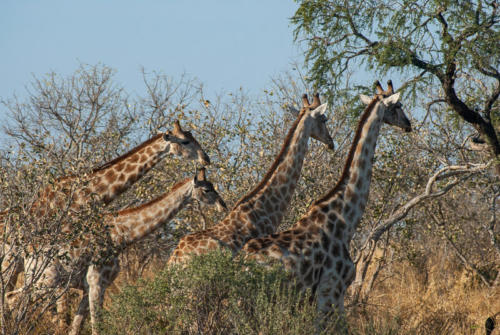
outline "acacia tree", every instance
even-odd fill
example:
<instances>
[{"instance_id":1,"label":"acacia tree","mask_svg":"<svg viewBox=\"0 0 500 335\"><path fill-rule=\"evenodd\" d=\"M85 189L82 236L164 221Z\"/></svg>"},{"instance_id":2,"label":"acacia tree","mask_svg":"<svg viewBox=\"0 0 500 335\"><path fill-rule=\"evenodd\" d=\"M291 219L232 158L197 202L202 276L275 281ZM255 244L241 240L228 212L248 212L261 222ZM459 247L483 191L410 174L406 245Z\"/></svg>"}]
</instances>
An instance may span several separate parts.
<instances>
[{"instance_id":1,"label":"acacia tree","mask_svg":"<svg viewBox=\"0 0 500 335\"><path fill-rule=\"evenodd\" d=\"M410 76L404 87L415 95L422 89L436 85L440 90L439 98L430 103L446 104L453 113L467 122L477 131L481 141L486 141L491 155L496 158L495 171L500 176L500 146L499 133L500 109L498 101L500 94L500 47L499 2L495 0L487 1L444 1L426 0L420 1L400 0L356 1L334 0L300 0L300 7L292 18L292 23L296 25L295 34L296 41L304 39L307 46L306 61L310 68L310 79L318 86L330 85L334 89L340 87L342 82L362 65L369 69L376 69L381 74L392 70Z\"/></svg>"}]
</instances>

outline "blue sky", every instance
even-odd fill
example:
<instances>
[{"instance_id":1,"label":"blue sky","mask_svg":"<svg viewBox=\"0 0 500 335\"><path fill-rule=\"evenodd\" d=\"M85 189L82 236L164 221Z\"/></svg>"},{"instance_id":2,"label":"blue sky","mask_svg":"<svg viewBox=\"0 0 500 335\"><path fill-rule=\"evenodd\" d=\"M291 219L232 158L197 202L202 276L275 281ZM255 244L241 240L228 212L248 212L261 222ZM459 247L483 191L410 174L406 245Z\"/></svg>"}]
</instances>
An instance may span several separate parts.
<instances>
[{"instance_id":1,"label":"blue sky","mask_svg":"<svg viewBox=\"0 0 500 335\"><path fill-rule=\"evenodd\" d=\"M142 66L148 71L159 71L176 77L184 73L197 78L204 84L208 94L236 90L241 86L252 93L257 93L267 85L272 76L291 68L293 62L303 63L302 51L293 42L293 28L288 21L299 5L292 1L238 0L201 1L187 0L145 0L141 1L95 0L78 1L58 0L3 0L0 6L0 43L2 51L0 66L0 98L8 98L15 93L22 98L25 92L24 86L32 81L32 75L40 76L51 71L65 76L74 72L80 63L93 64L102 63L117 70L116 81L130 92L142 93L143 85L140 70Z\"/></svg>"}]
</instances>

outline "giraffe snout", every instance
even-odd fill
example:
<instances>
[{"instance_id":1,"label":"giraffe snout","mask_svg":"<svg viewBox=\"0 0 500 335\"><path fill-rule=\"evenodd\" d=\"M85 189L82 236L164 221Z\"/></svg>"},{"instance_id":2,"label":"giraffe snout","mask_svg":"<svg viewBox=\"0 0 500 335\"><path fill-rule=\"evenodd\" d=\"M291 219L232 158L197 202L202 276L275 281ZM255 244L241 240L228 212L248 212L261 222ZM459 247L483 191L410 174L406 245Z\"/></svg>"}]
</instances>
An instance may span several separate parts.
<instances>
[{"instance_id":1,"label":"giraffe snout","mask_svg":"<svg viewBox=\"0 0 500 335\"><path fill-rule=\"evenodd\" d=\"M328 144L328 148L333 151L335 148L333 141L333 139L330 139L330 143Z\"/></svg>"},{"instance_id":2,"label":"giraffe snout","mask_svg":"<svg viewBox=\"0 0 500 335\"><path fill-rule=\"evenodd\" d=\"M220 196L218 199L217 197L216 204L217 210L220 212L224 212L228 210L227 206Z\"/></svg>"},{"instance_id":3,"label":"giraffe snout","mask_svg":"<svg viewBox=\"0 0 500 335\"><path fill-rule=\"evenodd\" d=\"M199 156L199 163L203 165L203 166L207 166L211 164L209 156L205 153L201 153Z\"/></svg>"}]
</instances>

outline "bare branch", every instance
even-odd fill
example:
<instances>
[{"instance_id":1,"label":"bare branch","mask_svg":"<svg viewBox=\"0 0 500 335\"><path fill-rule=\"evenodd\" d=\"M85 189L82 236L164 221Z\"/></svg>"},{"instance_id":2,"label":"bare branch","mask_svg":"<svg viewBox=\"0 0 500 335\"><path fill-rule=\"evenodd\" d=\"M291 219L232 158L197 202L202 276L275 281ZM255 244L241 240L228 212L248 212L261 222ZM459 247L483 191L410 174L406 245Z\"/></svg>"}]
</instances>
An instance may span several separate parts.
<instances>
[{"instance_id":1,"label":"bare branch","mask_svg":"<svg viewBox=\"0 0 500 335\"><path fill-rule=\"evenodd\" d=\"M378 242L382 234L395 224L407 216L410 210L422 202L429 199L439 197L449 192L452 188L461 183L464 179L469 177L474 174L482 172L490 166L491 162L484 164L479 164L462 166L460 165L447 166L439 170L429 178L423 193L413 198L407 202L397 210L388 218L375 227L369 234L368 238ZM464 174L468 174L465 178L453 180L444 186L436 190L433 190L436 181L453 176L463 175Z\"/></svg>"},{"instance_id":2,"label":"bare branch","mask_svg":"<svg viewBox=\"0 0 500 335\"><path fill-rule=\"evenodd\" d=\"M448 234L444 233L444 235L446 239L452 247L452 248L457 256L461 261L467 269L474 272L481 280L486 286L491 287L491 284L481 272L470 261L461 253L459 249L453 241Z\"/></svg>"}]
</instances>

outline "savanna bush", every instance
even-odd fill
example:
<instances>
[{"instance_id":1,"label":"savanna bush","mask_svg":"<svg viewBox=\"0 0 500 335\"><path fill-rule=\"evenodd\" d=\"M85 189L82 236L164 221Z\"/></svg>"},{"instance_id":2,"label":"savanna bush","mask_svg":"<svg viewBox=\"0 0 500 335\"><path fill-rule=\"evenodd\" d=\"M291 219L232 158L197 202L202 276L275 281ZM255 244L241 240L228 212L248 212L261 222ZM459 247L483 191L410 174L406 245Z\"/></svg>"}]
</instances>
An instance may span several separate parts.
<instances>
[{"instance_id":1,"label":"savanna bush","mask_svg":"<svg viewBox=\"0 0 500 335\"><path fill-rule=\"evenodd\" d=\"M219 251L204 255L194 257L186 267L174 266L166 267L150 280L142 279L134 285L124 287L120 293L112 297L110 306L103 314L102 332L109 334L289 334L330 334L339 324L333 316L321 322L321 331L318 327L319 316L308 292L301 292L295 289L285 271L278 267L267 268L241 257L233 258L229 252Z\"/></svg>"}]
</instances>

